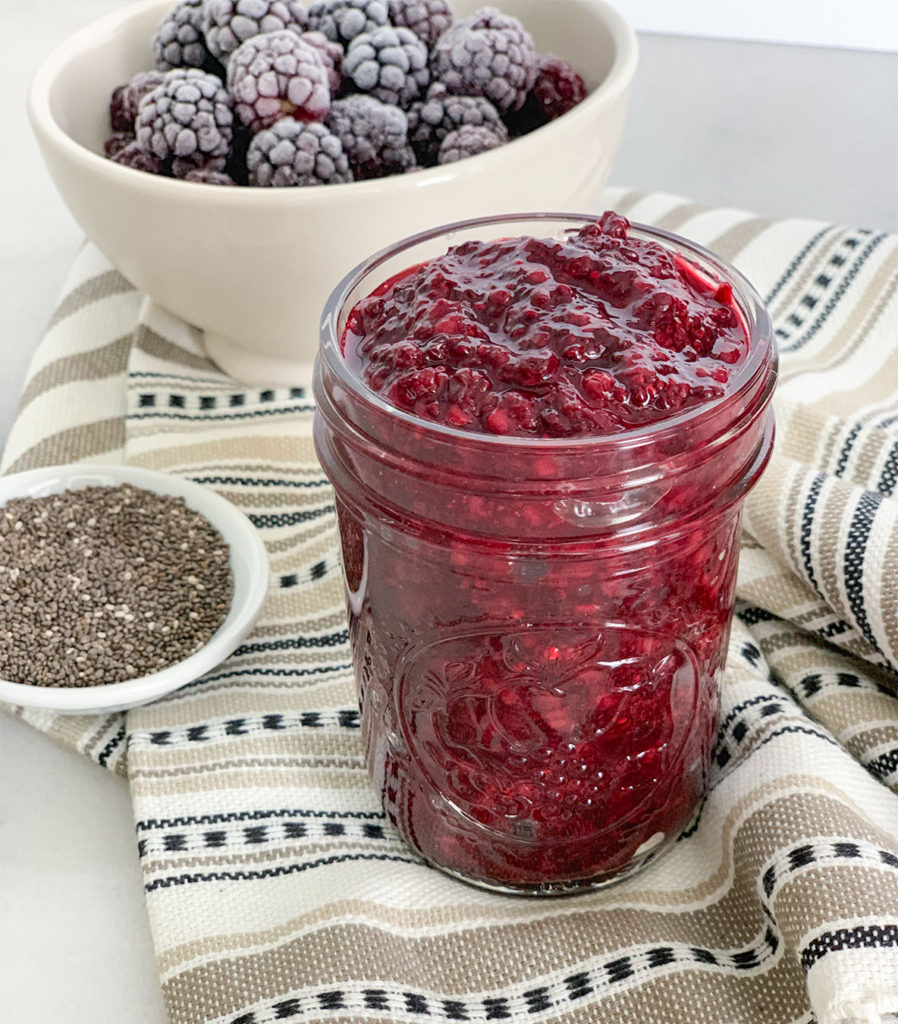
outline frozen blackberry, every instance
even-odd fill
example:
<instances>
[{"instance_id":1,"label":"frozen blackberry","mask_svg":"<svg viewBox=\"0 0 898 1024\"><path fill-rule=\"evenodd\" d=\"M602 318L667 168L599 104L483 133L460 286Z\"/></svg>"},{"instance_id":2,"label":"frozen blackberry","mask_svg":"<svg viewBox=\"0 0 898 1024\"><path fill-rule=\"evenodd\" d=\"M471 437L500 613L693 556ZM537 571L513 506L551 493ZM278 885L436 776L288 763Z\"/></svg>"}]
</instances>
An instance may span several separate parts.
<instances>
[{"instance_id":1,"label":"frozen blackberry","mask_svg":"<svg viewBox=\"0 0 898 1024\"><path fill-rule=\"evenodd\" d=\"M531 92L544 114L547 121L554 120L575 107L586 98L587 90L583 78L567 61L550 54L539 56L536 77Z\"/></svg>"},{"instance_id":2,"label":"frozen blackberry","mask_svg":"<svg viewBox=\"0 0 898 1024\"><path fill-rule=\"evenodd\" d=\"M330 40L337 42L346 47L360 34L372 31L389 23L387 0L318 0L308 8L307 30L320 31Z\"/></svg>"},{"instance_id":3,"label":"frozen blackberry","mask_svg":"<svg viewBox=\"0 0 898 1024\"><path fill-rule=\"evenodd\" d=\"M325 123L340 140L356 180L376 178L404 172L416 163L415 156L408 142L408 121L405 113L395 106L384 103L370 96L354 94L333 103Z\"/></svg>"},{"instance_id":4,"label":"frozen blackberry","mask_svg":"<svg viewBox=\"0 0 898 1024\"><path fill-rule=\"evenodd\" d=\"M104 141L104 152L106 156L111 159L129 145L136 141L133 132L115 132Z\"/></svg>"},{"instance_id":5,"label":"frozen blackberry","mask_svg":"<svg viewBox=\"0 0 898 1024\"><path fill-rule=\"evenodd\" d=\"M408 28L421 38L429 48L433 46L440 35L450 27L453 22L453 15L447 0L389 0L389 20L396 27Z\"/></svg>"},{"instance_id":6,"label":"frozen blackberry","mask_svg":"<svg viewBox=\"0 0 898 1024\"><path fill-rule=\"evenodd\" d=\"M339 93L342 83L342 63L344 52L343 48L339 43L329 40L323 33L316 31L308 31L301 35L302 40L310 46L317 50L326 68L328 75L328 81L331 95L335 96Z\"/></svg>"},{"instance_id":7,"label":"frozen blackberry","mask_svg":"<svg viewBox=\"0 0 898 1024\"><path fill-rule=\"evenodd\" d=\"M387 26L357 36L348 48L343 64L343 74L360 92L367 93L384 102L406 108L426 89L430 78L427 47L411 30Z\"/></svg>"},{"instance_id":8,"label":"frozen blackberry","mask_svg":"<svg viewBox=\"0 0 898 1024\"><path fill-rule=\"evenodd\" d=\"M247 161L250 185L282 187L341 183L353 180L347 157L338 138L324 125L318 122L303 123L287 116L253 137L248 150Z\"/></svg>"},{"instance_id":9,"label":"frozen blackberry","mask_svg":"<svg viewBox=\"0 0 898 1024\"><path fill-rule=\"evenodd\" d=\"M203 11L203 0L180 0L159 25L153 40L153 46L156 66L163 71L178 67L196 67L222 75L223 70L220 64L208 50L204 34Z\"/></svg>"},{"instance_id":10,"label":"frozen blackberry","mask_svg":"<svg viewBox=\"0 0 898 1024\"><path fill-rule=\"evenodd\" d=\"M168 168L170 175L176 178L185 179L196 170L206 173L226 173L228 160L223 156L201 159L195 158L176 158L172 160Z\"/></svg>"},{"instance_id":11,"label":"frozen blackberry","mask_svg":"<svg viewBox=\"0 0 898 1024\"><path fill-rule=\"evenodd\" d=\"M272 125L286 115L308 121L324 119L330 105L330 88L328 72L319 50L305 41L289 28L252 37L240 45L232 54L228 64L227 83L239 119L255 133Z\"/></svg>"},{"instance_id":12,"label":"frozen blackberry","mask_svg":"<svg viewBox=\"0 0 898 1024\"><path fill-rule=\"evenodd\" d=\"M473 16L450 27L436 42L430 59L435 79L442 81L451 92L463 95L480 95L490 99L501 113L520 109L533 85L538 67L534 42L518 19L504 15L494 8L487 7L480 10Z\"/></svg>"},{"instance_id":13,"label":"frozen blackberry","mask_svg":"<svg viewBox=\"0 0 898 1024\"><path fill-rule=\"evenodd\" d=\"M194 168L185 175L183 180L198 183L223 186L235 186L237 184L231 176L226 173L221 171L211 170L207 168Z\"/></svg>"},{"instance_id":14,"label":"frozen blackberry","mask_svg":"<svg viewBox=\"0 0 898 1024\"><path fill-rule=\"evenodd\" d=\"M207 165L210 160L228 157L233 134L233 101L219 78L202 70L177 68L165 73L163 82L141 100L136 121L136 138L143 150L162 161L174 158L190 161L198 166Z\"/></svg>"},{"instance_id":15,"label":"frozen blackberry","mask_svg":"<svg viewBox=\"0 0 898 1024\"><path fill-rule=\"evenodd\" d=\"M227 65L231 53L246 40L259 34L290 28L297 32L303 31L306 24L306 10L297 0L203 0L203 25L207 48L212 55Z\"/></svg>"},{"instance_id":16,"label":"frozen blackberry","mask_svg":"<svg viewBox=\"0 0 898 1024\"><path fill-rule=\"evenodd\" d=\"M502 137L490 128L484 125L476 126L467 125L449 133L444 139L439 149L438 162L441 165L452 163L502 146L507 139Z\"/></svg>"},{"instance_id":17,"label":"frozen blackberry","mask_svg":"<svg viewBox=\"0 0 898 1024\"><path fill-rule=\"evenodd\" d=\"M138 142L134 141L121 149L112 156L112 162L137 170L155 174L163 174L163 166L161 161L143 149Z\"/></svg>"},{"instance_id":18,"label":"frozen blackberry","mask_svg":"<svg viewBox=\"0 0 898 1024\"><path fill-rule=\"evenodd\" d=\"M434 166L437 162L440 145L448 134L464 126L486 126L504 141L507 141L507 130L496 107L486 98L478 96L460 96L450 93L441 82L433 82L430 87L424 100L414 103L408 112L409 139L420 163L425 166Z\"/></svg>"},{"instance_id":19,"label":"frozen blackberry","mask_svg":"<svg viewBox=\"0 0 898 1024\"><path fill-rule=\"evenodd\" d=\"M162 84L164 77L163 73L158 71L146 71L135 74L129 82L119 86L113 91L109 107L110 123L113 131L134 133L136 118L140 101L146 94Z\"/></svg>"}]
</instances>

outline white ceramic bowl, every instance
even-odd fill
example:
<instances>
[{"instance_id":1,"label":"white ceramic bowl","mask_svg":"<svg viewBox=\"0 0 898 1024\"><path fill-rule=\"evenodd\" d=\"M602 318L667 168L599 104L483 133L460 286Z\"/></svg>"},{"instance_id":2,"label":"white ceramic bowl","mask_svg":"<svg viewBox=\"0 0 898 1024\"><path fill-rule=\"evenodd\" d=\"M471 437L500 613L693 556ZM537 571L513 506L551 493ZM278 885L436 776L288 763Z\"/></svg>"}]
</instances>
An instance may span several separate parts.
<instances>
[{"instance_id":1,"label":"white ceramic bowl","mask_svg":"<svg viewBox=\"0 0 898 1024\"><path fill-rule=\"evenodd\" d=\"M374 181L292 189L226 188L189 183L139 172L115 164L100 155L108 129L108 102L112 89L137 71L153 67L151 42L156 26L175 0L144 0L104 18L74 34L46 59L32 85L29 108L35 133L56 186L85 233L126 277L173 313L205 330L207 351L231 375L249 384L300 383L316 352L321 311L330 292L353 266L395 241L439 225L477 216L549 209L576 212L593 209L619 143L637 51L634 34L623 19L601 0L498 0L497 7L521 19L541 49L563 56L581 71L591 91L584 103L549 125L497 150L444 167ZM456 16L465 17L484 4L485 0L452 0Z\"/></svg>"},{"instance_id":2,"label":"white ceramic bowl","mask_svg":"<svg viewBox=\"0 0 898 1024\"><path fill-rule=\"evenodd\" d=\"M152 701L191 682L213 669L234 651L251 630L263 606L268 591L269 569L266 551L258 531L240 510L215 492L183 478L135 467L112 465L70 465L43 468L0 478L0 507L16 497L40 497L89 486L113 486L125 483L160 494L182 497L188 506L202 514L217 529L229 547L234 590L230 610L221 626L206 645L189 658L158 672L121 682L80 688L40 686L0 680L0 701L14 705L47 709L69 714L83 714L121 710Z\"/></svg>"}]
</instances>

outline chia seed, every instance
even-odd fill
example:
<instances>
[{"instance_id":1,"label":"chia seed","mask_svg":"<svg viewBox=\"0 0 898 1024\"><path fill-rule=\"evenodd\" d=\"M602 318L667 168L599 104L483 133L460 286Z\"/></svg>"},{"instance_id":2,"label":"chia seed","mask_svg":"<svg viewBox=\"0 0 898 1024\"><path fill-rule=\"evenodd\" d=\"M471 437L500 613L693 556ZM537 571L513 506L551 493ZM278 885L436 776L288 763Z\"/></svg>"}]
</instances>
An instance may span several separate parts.
<instances>
[{"instance_id":1,"label":"chia seed","mask_svg":"<svg viewBox=\"0 0 898 1024\"><path fill-rule=\"evenodd\" d=\"M228 547L216 529L181 498L159 495L127 484L113 487L91 487L43 497L12 499L0 509L0 678L40 686L86 687L117 682L159 671L194 654L210 640L227 615L233 590Z\"/></svg>"}]
</instances>

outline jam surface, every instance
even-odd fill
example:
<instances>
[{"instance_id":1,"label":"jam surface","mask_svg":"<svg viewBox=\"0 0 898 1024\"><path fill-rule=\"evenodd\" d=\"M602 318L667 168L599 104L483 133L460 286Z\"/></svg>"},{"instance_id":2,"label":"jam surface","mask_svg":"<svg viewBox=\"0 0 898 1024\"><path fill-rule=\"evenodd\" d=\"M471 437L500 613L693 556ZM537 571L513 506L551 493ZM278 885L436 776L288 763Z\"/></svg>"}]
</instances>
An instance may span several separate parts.
<instances>
[{"instance_id":1,"label":"jam surface","mask_svg":"<svg viewBox=\"0 0 898 1024\"><path fill-rule=\"evenodd\" d=\"M729 284L710 281L682 257L648 239L631 236L627 219L608 211L600 219L559 240L529 237L467 242L390 280L352 309L344 336L344 355L360 369L368 386L403 411L460 429L499 435L557 438L612 434L667 418L685 409L723 397L733 370L747 355L747 334Z\"/></svg>"}]
</instances>

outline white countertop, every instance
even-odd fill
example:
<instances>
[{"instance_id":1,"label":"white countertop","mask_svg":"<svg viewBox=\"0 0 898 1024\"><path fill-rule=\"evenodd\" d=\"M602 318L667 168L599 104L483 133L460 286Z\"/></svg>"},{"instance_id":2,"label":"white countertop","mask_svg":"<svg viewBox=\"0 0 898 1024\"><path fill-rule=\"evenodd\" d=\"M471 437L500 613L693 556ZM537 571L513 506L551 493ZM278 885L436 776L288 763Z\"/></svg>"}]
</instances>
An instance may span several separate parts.
<instances>
[{"instance_id":1,"label":"white countertop","mask_svg":"<svg viewBox=\"0 0 898 1024\"><path fill-rule=\"evenodd\" d=\"M650 36L641 37L642 53L627 130L611 183L680 193L703 203L739 206L772 215L798 215L898 231L898 56L891 54ZM17 1024L165 1024L142 892L127 785L19 722L0 713L0 1020ZM27 84L45 52L75 28L121 5L124 0L0 0L0 94L5 98L4 159L0 173L0 445L7 433L26 366L81 238L43 169L23 112Z\"/></svg>"}]
</instances>

